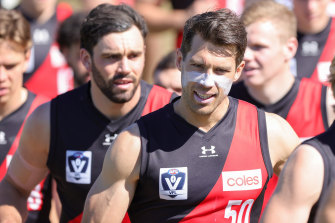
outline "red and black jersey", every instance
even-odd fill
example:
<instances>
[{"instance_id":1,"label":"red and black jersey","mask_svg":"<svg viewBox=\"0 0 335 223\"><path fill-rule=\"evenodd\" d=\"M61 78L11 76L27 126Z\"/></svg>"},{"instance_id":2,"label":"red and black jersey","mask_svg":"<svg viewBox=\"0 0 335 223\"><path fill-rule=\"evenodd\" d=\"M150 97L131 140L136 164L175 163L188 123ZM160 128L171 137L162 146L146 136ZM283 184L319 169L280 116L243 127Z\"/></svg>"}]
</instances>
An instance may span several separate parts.
<instances>
[{"instance_id":1,"label":"red and black jersey","mask_svg":"<svg viewBox=\"0 0 335 223\"><path fill-rule=\"evenodd\" d=\"M316 202L311 210L309 220L308 222L314 222L314 218L315 218L319 203L324 199L326 199L327 194L326 193L329 188L331 184L335 179L335 142L334 138L335 134L335 124L333 123L329 129L325 132L307 141L303 142L303 144L307 144L313 146L320 154L322 158L324 165L324 179L321 193L318 201Z\"/></svg>"},{"instance_id":2,"label":"red and black jersey","mask_svg":"<svg viewBox=\"0 0 335 223\"><path fill-rule=\"evenodd\" d=\"M91 187L101 171L105 153L113 141L122 130L137 120L143 115L162 107L169 102L175 95L162 88L157 86L153 86L141 81L141 95L138 104L126 115L118 119L111 120L104 116L93 104L90 93L90 82L78 88L58 96L51 101L51 140L48 160L47 165L52 175L56 179L58 192L62 205L61 222L80 222L86 197Z\"/></svg>"},{"instance_id":3,"label":"red and black jersey","mask_svg":"<svg viewBox=\"0 0 335 223\"><path fill-rule=\"evenodd\" d=\"M40 24L30 18L23 12L23 14L27 19L31 26L31 31L33 39L33 45L30 62L27 71L24 76L24 85L31 91L35 93L44 95L50 98L54 98L56 96L69 90L73 89L73 75L72 70L68 67L64 57L63 57L56 42L56 34L59 23L64 20L72 14L72 8L66 3L60 3L57 7L55 15L50 18L46 23Z\"/></svg>"},{"instance_id":4,"label":"red and black jersey","mask_svg":"<svg viewBox=\"0 0 335 223\"><path fill-rule=\"evenodd\" d=\"M46 97L38 96L28 91L28 97L25 103L22 105L15 111L3 118L0 122L0 181L2 180L6 173L11 160L14 154L18 147L21 134L25 121L27 118L36 107L49 100ZM48 177L39 183L31 193L28 199L27 205L28 213L28 218L26 222L49 222L49 216L51 201L51 182L49 177Z\"/></svg>"},{"instance_id":5,"label":"red and black jersey","mask_svg":"<svg viewBox=\"0 0 335 223\"><path fill-rule=\"evenodd\" d=\"M273 172L270 159L267 141L265 113L248 103L229 98L230 103L226 114L210 131L204 132L187 122L173 111L173 102L159 110L141 118L137 123L139 127L141 136L141 161L140 176L134 197L128 211L132 223L141 222L149 222L153 223L170 222L258 222L263 202L264 189Z\"/></svg>"},{"instance_id":6,"label":"red and black jersey","mask_svg":"<svg viewBox=\"0 0 335 223\"><path fill-rule=\"evenodd\" d=\"M328 127L326 108L326 87L319 82L313 81L305 78L301 80L296 79L292 87L286 95L276 103L268 105L265 105L252 98L243 82L239 82L233 86L229 94L231 96L249 102L266 111L277 114L287 120L300 138L309 138L317 135L325 131ZM265 194L264 204L266 205L276 186L279 178L275 175L269 180L268 188Z\"/></svg>"},{"instance_id":7,"label":"red and black jersey","mask_svg":"<svg viewBox=\"0 0 335 223\"><path fill-rule=\"evenodd\" d=\"M296 79L292 87L286 95L276 103L268 105L265 105L259 102L250 95L245 84L241 82L234 84L229 94L231 96L241 100L244 100L255 105L265 111L277 114L287 120L299 137L306 138L315 136L325 131L329 127L328 125L326 107L326 96L327 88L320 83L305 78L301 80Z\"/></svg>"},{"instance_id":8,"label":"red and black jersey","mask_svg":"<svg viewBox=\"0 0 335 223\"><path fill-rule=\"evenodd\" d=\"M328 82L328 77L330 73L329 69L332 60L335 55L335 18L331 18L328 24L324 30L319 33L315 34L308 34L298 33L298 40L299 44L295 58L295 62L297 77L301 79L302 78L306 77L323 83Z\"/></svg>"}]
</instances>

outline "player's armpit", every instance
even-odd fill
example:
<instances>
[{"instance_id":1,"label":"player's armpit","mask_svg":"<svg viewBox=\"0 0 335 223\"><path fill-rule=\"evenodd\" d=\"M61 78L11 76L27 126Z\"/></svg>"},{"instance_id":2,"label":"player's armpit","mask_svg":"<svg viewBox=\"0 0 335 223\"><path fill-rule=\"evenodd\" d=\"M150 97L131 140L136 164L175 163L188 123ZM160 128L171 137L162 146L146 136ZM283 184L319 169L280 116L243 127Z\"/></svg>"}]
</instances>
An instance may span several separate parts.
<instances>
[{"instance_id":1,"label":"player's armpit","mask_svg":"<svg viewBox=\"0 0 335 223\"><path fill-rule=\"evenodd\" d=\"M296 133L286 120L275 114L271 113L266 113L267 132L270 156L274 171L278 176L282 168L287 159L294 149L300 144L300 140Z\"/></svg>"},{"instance_id":2,"label":"player's armpit","mask_svg":"<svg viewBox=\"0 0 335 223\"><path fill-rule=\"evenodd\" d=\"M139 135L138 125L134 124L120 134L108 150L105 157L102 171L92 187L88 195L86 200L82 222L121 222L131 202L135 192L140 170L140 159L141 141Z\"/></svg>"}]
</instances>

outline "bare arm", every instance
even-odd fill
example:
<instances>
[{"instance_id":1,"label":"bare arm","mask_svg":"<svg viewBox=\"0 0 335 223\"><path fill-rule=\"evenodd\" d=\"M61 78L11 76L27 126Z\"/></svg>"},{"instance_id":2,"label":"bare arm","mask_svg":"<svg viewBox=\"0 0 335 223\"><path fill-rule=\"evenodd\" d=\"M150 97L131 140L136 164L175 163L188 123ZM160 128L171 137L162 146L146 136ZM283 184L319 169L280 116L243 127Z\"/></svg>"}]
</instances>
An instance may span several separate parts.
<instances>
[{"instance_id":1,"label":"bare arm","mask_svg":"<svg viewBox=\"0 0 335 223\"><path fill-rule=\"evenodd\" d=\"M0 222L20 222L27 217L27 199L30 193L39 182L47 175L48 171L46 164L49 149L50 133L50 105L47 103L37 108L31 115L26 122L23 130L18 148L10 164L6 175L0 184Z\"/></svg>"},{"instance_id":2,"label":"bare arm","mask_svg":"<svg viewBox=\"0 0 335 223\"><path fill-rule=\"evenodd\" d=\"M322 201L321 202L317 212L316 221L314 222L327 223L335 223L335 181L334 179L331 185L328 189L326 193L326 199Z\"/></svg>"},{"instance_id":3,"label":"bare arm","mask_svg":"<svg viewBox=\"0 0 335 223\"><path fill-rule=\"evenodd\" d=\"M139 136L139 130L137 125L135 123L125 131L120 134L107 152L105 158L102 171L92 187L87 197L84 209L83 220L82 222L97 222L101 223L106 222L121 222L133 198L139 176L140 166L140 154L141 142Z\"/></svg>"},{"instance_id":4,"label":"bare arm","mask_svg":"<svg viewBox=\"0 0 335 223\"><path fill-rule=\"evenodd\" d=\"M308 145L300 145L293 153L288 160L279 178L279 181L277 187L270 200L264 212L261 222L267 223L291 222L300 223L307 222L311 208L318 199L321 193L324 174L324 167L321 155L312 147Z\"/></svg>"},{"instance_id":5,"label":"bare arm","mask_svg":"<svg viewBox=\"0 0 335 223\"><path fill-rule=\"evenodd\" d=\"M300 139L290 125L284 119L277 115L272 113L266 113L267 130L268 138L269 149L271 161L275 172L279 177L280 172L289 156L292 152L300 143Z\"/></svg>"}]
</instances>

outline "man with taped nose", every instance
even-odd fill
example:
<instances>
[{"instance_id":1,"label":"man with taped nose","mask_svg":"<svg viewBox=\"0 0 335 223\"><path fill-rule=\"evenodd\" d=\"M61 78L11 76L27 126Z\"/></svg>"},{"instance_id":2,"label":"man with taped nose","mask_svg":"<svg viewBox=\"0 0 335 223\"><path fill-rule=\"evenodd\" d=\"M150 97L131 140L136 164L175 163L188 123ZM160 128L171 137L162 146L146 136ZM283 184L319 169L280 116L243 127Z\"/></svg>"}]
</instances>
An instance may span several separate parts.
<instances>
[{"instance_id":1,"label":"man with taped nose","mask_svg":"<svg viewBox=\"0 0 335 223\"><path fill-rule=\"evenodd\" d=\"M84 209L83 222L116 222L120 222L127 209L132 223L143 222L177 222L181 221L186 222L258 222L263 204L264 192L268 180L274 172L279 174L281 165L298 144L299 139L288 123L277 115L261 111L251 104L227 96L233 82L238 79L244 66L243 56L246 46L246 30L236 14L227 9L211 11L196 15L185 23L182 47L178 50L176 63L182 74L182 96L161 109L143 117L120 134L106 154L102 171L88 194Z\"/></svg>"}]
</instances>

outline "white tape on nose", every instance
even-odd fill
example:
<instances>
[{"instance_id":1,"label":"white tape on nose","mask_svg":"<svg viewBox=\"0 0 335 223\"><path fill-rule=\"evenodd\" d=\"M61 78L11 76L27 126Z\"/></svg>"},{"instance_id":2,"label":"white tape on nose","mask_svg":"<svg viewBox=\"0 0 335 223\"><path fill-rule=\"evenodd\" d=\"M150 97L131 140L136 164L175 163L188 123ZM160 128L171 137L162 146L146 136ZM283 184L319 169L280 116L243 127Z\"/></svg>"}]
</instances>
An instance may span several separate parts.
<instances>
[{"instance_id":1,"label":"white tape on nose","mask_svg":"<svg viewBox=\"0 0 335 223\"><path fill-rule=\"evenodd\" d=\"M182 86L184 87L190 82L195 82L200 84L206 87L212 87L216 84L221 88L223 89L225 95L229 95L228 94L231 88L233 81L229 78L228 78L223 75L218 75L212 74L210 75L206 73L200 73L195 71L191 71L189 72L187 71L183 73L182 78Z\"/></svg>"}]
</instances>

